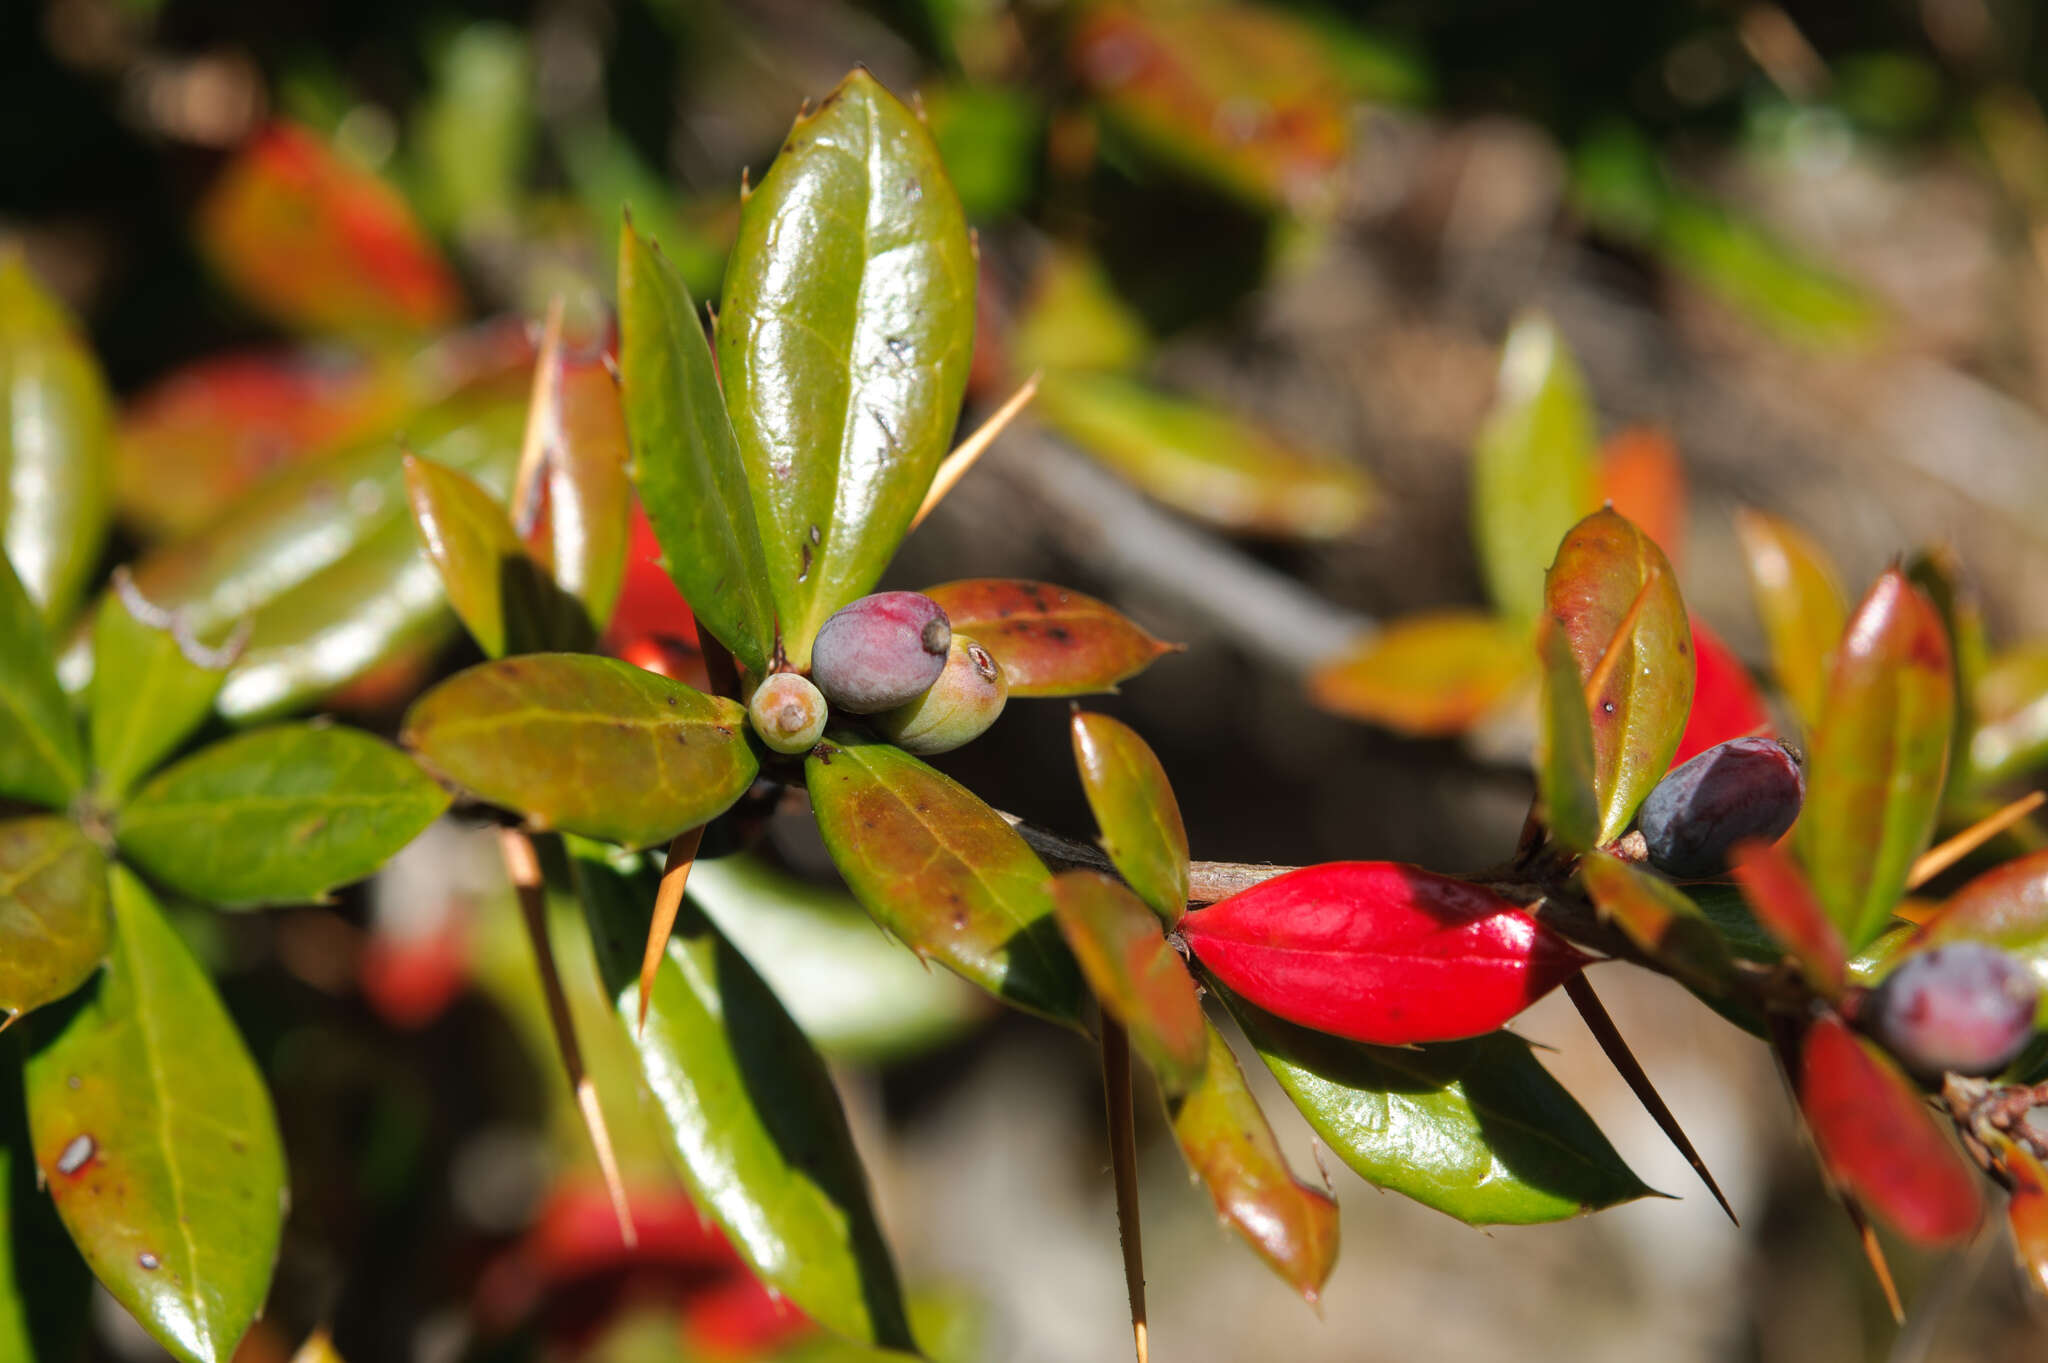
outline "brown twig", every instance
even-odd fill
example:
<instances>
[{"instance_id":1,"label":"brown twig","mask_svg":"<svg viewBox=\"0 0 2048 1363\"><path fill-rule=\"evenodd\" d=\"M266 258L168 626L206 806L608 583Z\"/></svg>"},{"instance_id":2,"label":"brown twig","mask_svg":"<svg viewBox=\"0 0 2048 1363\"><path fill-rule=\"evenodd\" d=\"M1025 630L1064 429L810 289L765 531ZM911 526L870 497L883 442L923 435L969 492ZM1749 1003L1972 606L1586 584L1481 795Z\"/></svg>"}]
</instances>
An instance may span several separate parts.
<instances>
[{"instance_id":1,"label":"brown twig","mask_svg":"<svg viewBox=\"0 0 2048 1363\"><path fill-rule=\"evenodd\" d=\"M1131 1060L1127 1033L1122 1025L1105 1015L1101 1020L1101 1056L1116 1205L1137 1362L1148 1363L1149 1351L1139 1200L1138 1196Z\"/></svg>"},{"instance_id":2,"label":"brown twig","mask_svg":"<svg viewBox=\"0 0 2048 1363\"><path fill-rule=\"evenodd\" d=\"M1733 1224L1739 1227L1739 1219L1713 1176L1636 1057L1583 973L1578 973L1565 980L1564 989L1605 1054L1649 1114L1701 1180Z\"/></svg>"},{"instance_id":3,"label":"brown twig","mask_svg":"<svg viewBox=\"0 0 2048 1363\"><path fill-rule=\"evenodd\" d=\"M534 954L560 1059L597 1158L625 1247L637 1247L637 1236L622 1179L594 1085L584 1065L547 930L544 883L535 849L529 835L520 829L500 828L501 855L521 909L524 923Z\"/></svg>"}]
</instances>

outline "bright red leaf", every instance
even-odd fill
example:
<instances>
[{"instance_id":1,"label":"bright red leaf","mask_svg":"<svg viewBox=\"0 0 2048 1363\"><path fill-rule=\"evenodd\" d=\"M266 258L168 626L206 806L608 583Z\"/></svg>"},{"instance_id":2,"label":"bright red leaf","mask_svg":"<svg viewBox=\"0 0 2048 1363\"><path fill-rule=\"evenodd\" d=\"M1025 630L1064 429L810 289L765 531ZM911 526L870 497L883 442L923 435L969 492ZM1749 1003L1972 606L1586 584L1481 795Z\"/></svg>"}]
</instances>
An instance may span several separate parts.
<instances>
[{"instance_id":1,"label":"bright red leaf","mask_svg":"<svg viewBox=\"0 0 2048 1363\"><path fill-rule=\"evenodd\" d=\"M618 654L626 644L651 635L665 635L696 646L697 636L692 610L661 565L661 549L645 512L636 500L633 509L624 581L605 636L608 651Z\"/></svg>"},{"instance_id":2,"label":"bright red leaf","mask_svg":"<svg viewBox=\"0 0 2048 1363\"><path fill-rule=\"evenodd\" d=\"M1648 534L1675 566L1683 563L1688 495L1681 458L1668 432L1653 426L1633 426L1614 433L1601 447L1597 477L1601 499Z\"/></svg>"},{"instance_id":3,"label":"bright red leaf","mask_svg":"<svg viewBox=\"0 0 2048 1363\"><path fill-rule=\"evenodd\" d=\"M1724 741L1751 735L1768 735L1772 730L1769 711L1748 669L1711 628L1695 615L1690 617L1696 680L1691 712L1672 763L1673 767Z\"/></svg>"},{"instance_id":4,"label":"bright red leaf","mask_svg":"<svg viewBox=\"0 0 2048 1363\"><path fill-rule=\"evenodd\" d=\"M1798 1099L1829 1177L1903 1235L1927 1245L1954 1244L1973 1233L1983 1210L1976 1178L1902 1071L1877 1048L1857 1037L1840 1018L1829 1013L1812 1024L1802 1048Z\"/></svg>"},{"instance_id":5,"label":"bright red leaf","mask_svg":"<svg viewBox=\"0 0 2048 1363\"><path fill-rule=\"evenodd\" d=\"M1758 840L1739 844L1732 853L1733 876L1761 926L1797 961L1816 992L1829 999L1842 993L1848 962L1842 938L1794 862L1779 846Z\"/></svg>"},{"instance_id":6,"label":"bright red leaf","mask_svg":"<svg viewBox=\"0 0 2048 1363\"><path fill-rule=\"evenodd\" d=\"M1182 918L1178 930L1205 967L1234 992L1287 1021L1357 1041L1383 1045L1449 1040L1490 1033L1591 961L1518 905L1485 888L1400 863L1339 862L1301 868Z\"/></svg>"}]
</instances>

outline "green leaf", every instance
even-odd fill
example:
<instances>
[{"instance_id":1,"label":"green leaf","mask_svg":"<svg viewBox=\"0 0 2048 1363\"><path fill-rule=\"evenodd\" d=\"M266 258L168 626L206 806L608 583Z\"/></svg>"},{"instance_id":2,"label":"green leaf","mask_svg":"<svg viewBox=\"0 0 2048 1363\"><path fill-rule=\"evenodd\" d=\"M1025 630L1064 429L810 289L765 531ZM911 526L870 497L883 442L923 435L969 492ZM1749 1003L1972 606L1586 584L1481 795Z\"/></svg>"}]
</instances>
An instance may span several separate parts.
<instances>
[{"instance_id":1,"label":"green leaf","mask_svg":"<svg viewBox=\"0 0 2048 1363\"><path fill-rule=\"evenodd\" d=\"M1805 805L1794 834L1813 889L1853 955L1884 930L1904 890L1911 864L1926 847L1938 815L1952 729L1954 697L1949 645L1938 612L1896 569L1880 577L1849 622L1830 677L1826 707L1812 738Z\"/></svg>"},{"instance_id":2,"label":"green leaf","mask_svg":"<svg viewBox=\"0 0 2048 1363\"><path fill-rule=\"evenodd\" d=\"M1595 786L1595 757L1592 729L1578 667L1563 630L1548 626L1539 630L1539 645L1544 665L1538 751L1536 761L1538 788L1545 818L1553 835L1563 846L1580 852L1599 843L1600 809Z\"/></svg>"},{"instance_id":3,"label":"green leaf","mask_svg":"<svg viewBox=\"0 0 2048 1363\"><path fill-rule=\"evenodd\" d=\"M18 249L0 249L0 546L45 621L58 626L69 619L95 565L112 514L113 406L104 377L75 320L32 276Z\"/></svg>"},{"instance_id":4,"label":"green leaf","mask_svg":"<svg viewBox=\"0 0 2048 1363\"><path fill-rule=\"evenodd\" d=\"M406 716L401 739L431 770L489 802L520 812L535 828L556 829L637 847L656 845L722 814L753 783L759 764L746 739L745 709L615 659L577 654L534 654L477 665L439 684L416 702Z\"/></svg>"},{"instance_id":5,"label":"green leaf","mask_svg":"<svg viewBox=\"0 0 2048 1363\"><path fill-rule=\"evenodd\" d=\"M655 878L610 857L603 848L572 843L572 866L606 988L637 1050L649 1090L665 1124L673 1155L697 1206L715 1219L761 1280L827 1328L863 1342L915 1352L892 1260L870 1203L867 1179L827 1070L795 1022L748 962L692 904L681 906L641 1027L638 978Z\"/></svg>"},{"instance_id":6,"label":"green leaf","mask_svg":"<svg viewBox=\"0 0 2048 1363\"><path fill-rule=\"evenodd\" d=\"M1169 1097L1168 1108L1175 1136L1192 1170L1208 1189L1225 1224L1238 1233L1281 1278L1314 1303L1334 1266L1339 1240L1337 1205L1329 1195L1295 1179L1231 1049L1219 1031L1205 1021L1202 1028L1206 1055L1199 1083L1182 1097Z\"/></svg>"},{"instance_id":7,"label":"green leaf","mask_svg":"<svg viewBox=\"0 0 2048 1363\"><path fill-rule=\"evenodd\" d=\"M92 1276L66 1235L43 1188L39 1187L20 1084L11 1079L0 1086L0 1358L22 1361L75 1359L80 1355L90 1317Z\"/></svg>"},{"instance_id":8,"label":"green leaf","mask_svg":"<svg viewBox=\"0 0 2048 1363\"><path fill-rule=\"evenodd\" d=\"M1743 552L1757 610L1765 629L1775 680L1809 731L1820 721L1827 692L1830 660L1846 621L1848 608L1831 562L1817 544L1791 523L1760 512L1744 509L1737 512L1734 523Z\"/></svg>"},{"instance_id":9,"label":"green leaf","mask_svg":"<svg viewBox=\"0 0 2048 1363\"><path fill-rule=\"evenodd\" d=\"M437 228L466 236L505 232L518 205L535 111L532 64L525 35L515 26L487 21L464 23L435 54L433 92L414 107L410 140L418 160L412 177L416 200Z\"/></svg>"},{"instance_id":10,"label":"green leaf","mask_svg":"<svg viewBox=\"0 0 2048 1363\"><path fill-rule=\"evenodd\" d=\"M622 387L633 452L632 475L663 551L664 564L701 624L720 640L751 673L764 673L774 642L778 598L771 598L769 574L744 465L698 313L684 282L654 244L637 234L629 220L621 232L619 263Z\"/></svg>"},{"instance_id":11,"label":"green leaf","mask_svg":"<svg viewBox=\"0 0 2048 1363\"><path fill-rule=\"evenodd\" d=\"M1103 845L1122 878L1169 927L1185 913L1189 894L1190 867L1187 833L1170 781L1154 752L1134 730L1107 715L1076 711L1071 724L1073 746L1085 794L1102 835Z\"/></svg>"},{"instance_id":12,"label":"green leaf","mask_svg":"<svg viewBox=\"0 0 2048 1363\"><path fill-rule=\"evenodd\" d=\"M38 816L0 821L0 1012L12 1018L70 994L87 980L106 958L110 936L106 858L68 817Z\"/></svg>"},{"instance_id":13,"label":"green leaf","mask_svg":"<svg viewBox=\"0 0 2048 1363\"><path fill-rule=\"evenodd\" d=\"M1113 877L1095 871L1075 870L1054 877L1051 885L1058 925L1105 1013L1128 1029L1129 1037L1169 1094L1187 1094L1200 1079L1207 1054L1201 1005L1184 963L1163 937L1159 922L1143 903Z\"/></svg>"},{"instance_id":14,"label":"green leaf","mask_svg":"<svg viewBox=\"0 0 2048 1363\"><path fill-rule=\"evenodd\" d=\"M403 752L367 733L340 727L307 724L274 726L228 738L178 762L144 785L119 813L116 833L120 848L139 868L182 893L226 907L314 901L335 887L369 876L445 810L450 797Z\"/></svg>"},{"instance_id":15,"label":"green leaf","mask_svg":"<svg viewBox=\"0 0 2048 1363\"><path fill-rule=\"evenodd\" d=\"M1374 1186L1400 1193L1472 1225L1551 1222L1650 1195L1591 1119L1535 1058L1525 1040L1501 1031L1470 1040L1395 1049L1350 1042L1287 1024L1227 993L1223 996L1256 1050L1320 1137L1351 1167Z\"/></svg>"},{"instance_id":16,"label":"green leaf","mask_svg":"<svg viewBox=\"0 0 2048 1363\"><path fill-rule=\"evenodd\" d=\"M1598 842L1605 843L1625 832L1641 802L1669 769L1690 713L1695 681L1690 624L1670 564L1656 544L1617 512L1603 509L1583 519L1565 537L1544 582L1547 614L1569 644L1583 688L1593 739L1595 790L1600 807Z\"/></svg>"},{"instance_id":17,"label":"green leaf","mask_svg":"<svg viewBox=\"0 0 2048 1363\"><path fill-rule=\"evenodd\" d=\"M1370 634L1327 663L1318 666L1308 680L1311 699L1323 709L1415 736L1451 736L1465 733L1505 706L1524 686L1531 672L1526 631L1481 610L1449 610L1405 616Z\"/></svg>"},{"instance_id":18,"label":"green leaf","mask_svg":"<svg viewBox=\"0 0 2048 1363\"><path fill-rule=\"evenodd\" d=\"M1105 270L1094 256L1069 246L1050 250L1037 272L1010 341L1012 364L1020 372L1083 369L1129 372L1143 363L1152 348L1152 340L1139 316L1116 294Z\"/></svg>"},{"instance_id":19,"label":"green leaf","mask_svg":"<svg viewBox=\"0 0 2048 1363\"><path fill-rule=\"evenodd\" d=\"M1156 499L1184 513L1229 531L1309 539L1335 538L1356 529L1378 503L1378 491L1359 467L1328 454L1299 448L1264 429L1216 407L1153 388L1140 380L1108 371L1057 370L1044 375L1035 405L1036 414L1049 426Z\"/></svg>"},{"instance_id":20,"label":"green leaf","mask_svg":"<svg viewBox=\"0 0 2048 1363\"><path fill-rule=\"evenodd\" d=\"M816 630L835 609L872 590L906 530L949 443L964 392L974 328L975 266L963 212L930 136L916 116L870 76L857 68L813 112L799 118L768 174L745 203L727 275L716 345L728 406L754 500L783 644L793 666L805 667Z\"/></svg>"},{"instance_id":21,"label":"green leaf","mask_svg":"<svg viewBox=\"0 0 2048 1363\"><path fill-rule=\"evenodd\" d=\"M1694 903L1669 882L1603 852L1591 851L1581 860L1579 874L1601 915L1617 923L1637 946L1671 969L1675 976L1690 987L1712 994L1724 990L1733 972L1732 960L1719 932Z\"/></svg>"},{"instance_id":22,"label":"green leaf","mask_svg":"<svg viewBox=\"0 0 2048 1363\"><path fill-rule=\"evenodd\" d=\"M84 785L84 754L75 723L58 682L48 638L34 605L5 556L0 554L0 799L21 799L52 808L65 808Z\"/></svg>"},{"instance_id":23,"label":"green leaf","mask_svg":"<svg viewBox=\"0 0 2048 1363\"><path fill-rule=\"evenodd\" d=\"M244 723L302 706L439 634L450 622L440 580L414 529L404 487L402 448L469 475L498 496L508 492L524 431L525 402L501 392L484 392L445 403L410 420L404 445L387 437L295 465L263 483L202 532L147 556L134 569L135 585L144 597L165 609L182 611L197 638L216 638L247 616L253 632L216 703L223 716ZM67 675L83 679L91 664L67 653Z\"/></svg>"},{"instance_id":24,"label":"green leaf","mask_svg":"<svg viewBox=\"0 0 2048 1363\"><path fill-rule=\"evenodd\" d=\"M2036 644L2005 651L1988 664L1977 686L1974 701L1977 723L1969 739L1968 758L1977 785L1991 786L2037 768L2048 759L2048 646Z\"/></svg>"},{"instance_id":25,"label":"green leaf","mask_svg":"<svg viewBox=\"0 0 2048 1363\"><path fill-rule=\"evenodd\" d=\"M1534 313L1516 321L1503 348L1495 404L1479 434L1474 451L1472 506L1473 533L1484 580L1497 607L1515 622L1534 620L1542 606L1544 572L1564 534L1594 505L1596 436L1594 418L1580 369L1551 321Z\"/></svg>"},{"instance_id":26,"label":"green leaf","mask_svg":"<svg viewBox=\"0 0 2048 1363\"><path fill-rule=\"evenodd\" d=\"M66 1228L100 1281L157 1341L186 1363L227 1363L267 1296L281 1235L286 1187L282 1144L263 1079L211 983L138 879L118 866L111 877L116 946L106 972L85 1002L42 1036L25 1066L24 1081L37 1165Z\"/></svg>"},{"instance_id":27,"label":"green leaf","mask_svg":"<svg viewBox=\"0 0 2048 1363\"><path fill-rule=\"evenodd\" d=\"M967 789L891 745L833 732L819 750L805 760L806 779L822 840L855 897L882 926L921 956L938 962L1013 1005L1058 1021L1076 1023L1083 992L1081 977L1053 918L1048 871L1015 830Z\"/></svg>"},{"instance_id":28,"label":"green leaf","mask_svg":"<svg viewBox=\"0 0 2048 1363\"><path fill-rule=\"evenodd\" d=\"M212 707L234 656L230 648L211 654L199 644L175 613L162 611L140 595L124 568L115 573L114 589L98 606L93 636L95 679L89 694L90 742L97 791L108 800L119 800L198 727Z\"/></svg>"},{"instance_id":29,"label":"green leaf","mask_svg":"<svg viewBox=\"0 0 2048 1363\"><path fill-rule=\"evenodd\" d=\"M464 473L408 455L404 461L407 494L419 533L452 607L480 648L489 657L554 649L587 649L595 642L595 630L581 603L564 591L545 568L531 557L500 502Z\"/></svg>"},{"instance_id":30,"label":"green leaf","mask_svg":"<svg viewBox=\"0 0 2048 1363\"><path fill-rule=\"evenodd\" d=\"M949 972L934 971L877 931L871 919L843 889L806 882L746 854L697 861L688 880L688 895L736 948L754 963L814 1044L832 1058L878 1060L916 1053L955 1036L990 1011L986 997Z\"/></svg>"}]
</instances>

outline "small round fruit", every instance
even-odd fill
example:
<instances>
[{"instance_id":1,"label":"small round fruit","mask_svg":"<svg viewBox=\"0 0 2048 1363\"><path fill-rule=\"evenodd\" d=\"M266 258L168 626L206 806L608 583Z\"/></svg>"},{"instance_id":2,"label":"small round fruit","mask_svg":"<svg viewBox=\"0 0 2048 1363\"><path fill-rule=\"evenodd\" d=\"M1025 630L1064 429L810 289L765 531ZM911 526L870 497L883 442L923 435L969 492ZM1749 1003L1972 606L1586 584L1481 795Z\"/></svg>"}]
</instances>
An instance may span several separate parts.
<instances>
[{"instance_id":1,"label":"small round fruit","mask_svg":"<svg viewBox=\"0 0 2048 1363\"><path fill-rule=\"evenodd\" d=\"M1727 870L1729 852L1739 842L1749 839L1777 840L1796 822L1804 798L1803 776L1794 755L1774 738L1746 737L1717 744L1668 772L1642 803L1637 816L1651 865L1679 878L1707 878Z\"/></svg>"},{"instance_id":2,"label":"small round fruit","mask_svg":"<svg viewBox=\"0 0 2048 1363\"><path fill-rule=\"evenodd\" d=\"M918 592L875 593L844 606L825 621L812 644L810 678L835 708L858 714L873 714L906 704L924 694L937 680L945 665L952 634L949 620L940 604Z\"/></svg>"},{"instance_id":3,"label":"small round fruit","mask_svg":"<svg viewBox=\"0 0 2048 1363\"><path fill-rule=\"evenodd\" d=\"M985 732L1001 714L1008 696L1008 684L996 660L978 643L964 636L954 635L942 675L923 695L906 705L874 717L875 729L897 746L918 756L942 753L960 747Z\"/></svg>"},{"instance_id":4,"label":"small round fruit","mask_svg":"<svg viewBox=\"0 0 2048 1363\"><path fill-rule=\"evenodd\" d=\"M2009 954L1983 943L1956 942L1907 957L1866 997L1859 1014L1860 1024L1916 1074L1929 1078L1951 1071L1966 1075L1990 1075L2002 1070L2021 1052L2033 1034L2040 987L2028 969Z\"/></svg>"},{"instance_id":5,"label":"small round fruit","mask_svg":"<svg viewBox=\"0 0 2048 1363\"><path fill-rule=\"evenodd\" d=\"M750 721L756 733L769 748L784 754L802 754L810 751L822 737L829 711L825 698L810 681L793 672L773 673L756 688L749 706Z\"/></svg>"}]
</instances>

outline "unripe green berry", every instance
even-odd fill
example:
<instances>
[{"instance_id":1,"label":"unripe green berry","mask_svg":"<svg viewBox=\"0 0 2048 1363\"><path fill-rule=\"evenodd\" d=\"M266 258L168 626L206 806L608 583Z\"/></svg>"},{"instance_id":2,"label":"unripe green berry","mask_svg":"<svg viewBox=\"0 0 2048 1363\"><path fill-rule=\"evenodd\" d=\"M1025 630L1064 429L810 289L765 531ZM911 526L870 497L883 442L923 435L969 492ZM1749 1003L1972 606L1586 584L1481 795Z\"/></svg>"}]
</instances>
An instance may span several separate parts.
<instances>
[{"instance_id":1,"label":"unripe green berry","mask_svg":"<svg viewBox=\"0 0 2048 1363\"><path fill-rule=\"evenodd\" d=\"M916 755L930 755L956 749L985 732L1003 711L1009 686L994 658L977 642L955 633L951 640L945 666L938 680L918 699L873 718L876 730L899 747Z\"/></svg>"},{"instance_id":2,"label":"unripe green berry","mask_svg":"<svg viewBox=\"0 0 2048 1363\"><path fill-rule=\"evenodd\" d=\"M784 754L801 754L810 751L822 736L828 717L828 707L824 697L809 680L792 671L770 674L755 691L749 706L750 721L756 733L769 748Z\"/></svg>"}]
</instances>

